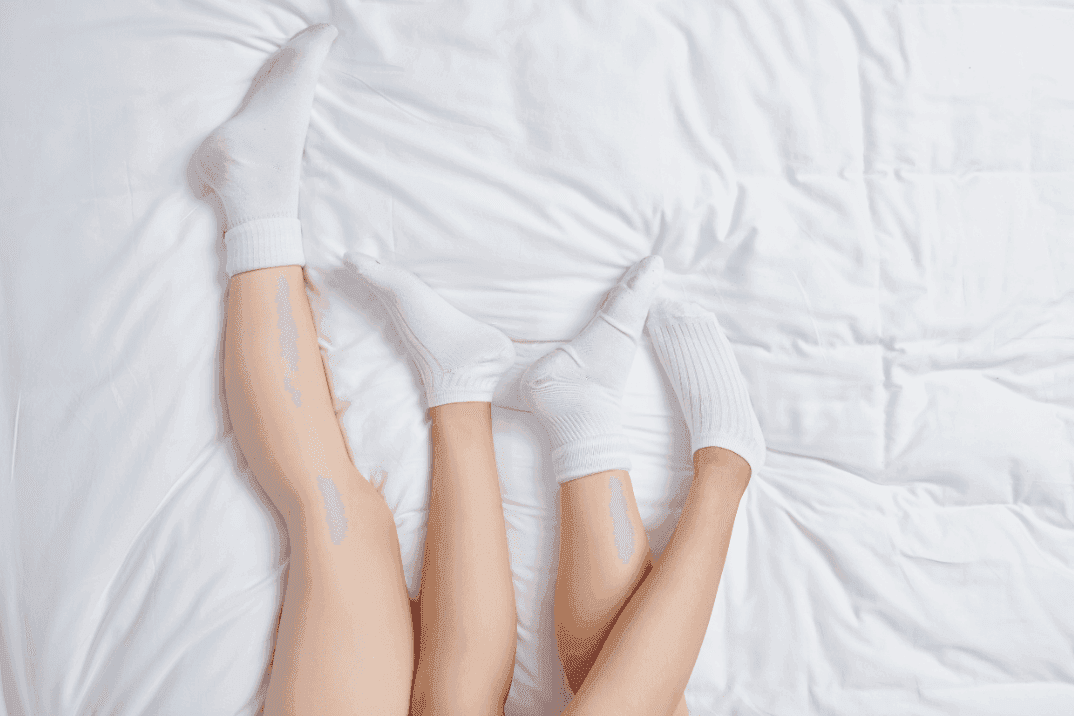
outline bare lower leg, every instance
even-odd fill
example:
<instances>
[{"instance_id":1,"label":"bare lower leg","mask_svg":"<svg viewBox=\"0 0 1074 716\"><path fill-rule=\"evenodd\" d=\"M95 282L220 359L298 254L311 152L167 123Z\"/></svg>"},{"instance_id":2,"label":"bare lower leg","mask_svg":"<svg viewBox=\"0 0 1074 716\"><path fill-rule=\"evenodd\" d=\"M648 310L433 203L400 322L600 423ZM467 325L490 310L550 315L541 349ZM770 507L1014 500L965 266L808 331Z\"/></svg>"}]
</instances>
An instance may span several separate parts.
<instances>
[{"instance_id":1,"label":"bare lower leg","mask_svg":"<svg viewBox=\"0 0 1074 716\"><path fill-rule=\"evenodd\" d=\"M291 556L288 578L265 710L266 716L278 714L381 714L399 716L407 713L413 664L410 614L392 513L378 496L367 496L356 490L340 498L338 509L348 517L347 532L338 543L326 534L324 509L305 517L305 527L290 528ZM355 482L365 480L355 471L348 481Z\"/></svg>"},{"instance_id":2,"label":"bare lower leg","mask_svg":"<svg viewBox=\"0 0 1074 716\"><path fill-rule=\"evenodd\" d=\"M225 351L225 391L236 438L257 479L284 516L291 545L291 560L265 709L267 714L406 714L413 666L413 643L409 608L394 523L388 506L351 463L333 407L300 266L284 266L236 274L230 281Z\"/></svg>"},{"instance_id":3,"label":"bare lower leg","mask_svg":"<svg viewBox=\"0 0 1074 716\"><path fill-rule=\"evenodd\" d=\"M583 682L616 618L629 597L651 567L650 548L634 499L628 472L614 469L562 483L560 491L561 521L560 557L555 596L555 618L558 649L571 690L576 692Z\"/></svg>"},{"instance_id":4,"label":"bare lower leg","mask_svg":"<svg viewBox=\"0 0 1074 716\"><path fill-rule=\"evenodd\" d=\"M556 586L555 615L558 650L572 691L577 692L583 683L625 604L652 568L651 552L635 499L629 474L621 469L598 473L563 483L560 490L561 522L560 560ZM675 716L684 716L688 713L684 702L681 698Z\"/></svg>"},{"instance_id":5,"label":"bare lower leg","mask_svg":"<svg viewBox=\"0 0 1074 716\"><path fill-rule=\"evenodd\" d=\"M430 409L432 424L433 469L426 548L422 573L420 607L421 645L412 698L413 715L460 714L471 716L502 714L512 675L516 638L516 616L504 519L492 439L490 403L469 402L448 404Z\"/></svg>"},{"instance_id":6,"label":"bare lower leg","mask_svg":"<svg viewBox=\"0 0 1074 716\"><path fill-rule=\"evenodd\" d=\"M549 434L554 475L561 486L561 539L559 572L556 587L555 616L558 648L570 687L576 692L585 680L620 612L651 566L650 550L627 473L627 444L621 429L623 390L651 301L661 282L662 260L653 255L631 266L607 295L591 321L569 344L560 347L535 362L523 375L520 382L524 394Z\"/></svg>"},{"instance_id":7,"label":"bare lower leg","mask_svg":"<svg viewBox=\"0 0 1074 716\"><path fill-rule=\"evenodd\" d=\"M726 556L737 507L750 477L749 464L735 453L717 447L705 447L694 454L695 472L687 502L668 547L619 615L587 677L565 714L670 714L682 707L681 699L704 638Z\"/></svg>"}]
</instances>

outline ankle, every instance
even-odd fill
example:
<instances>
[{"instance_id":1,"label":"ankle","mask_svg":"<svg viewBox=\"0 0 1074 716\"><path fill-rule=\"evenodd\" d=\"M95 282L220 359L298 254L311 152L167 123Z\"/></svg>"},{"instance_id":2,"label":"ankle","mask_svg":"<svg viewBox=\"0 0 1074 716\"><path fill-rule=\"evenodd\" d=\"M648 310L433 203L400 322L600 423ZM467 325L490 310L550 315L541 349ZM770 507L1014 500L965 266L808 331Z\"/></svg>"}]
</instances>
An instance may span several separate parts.
<instances>
[{"instance_id":1,"label":"ankle","mask_svg":"<svg viewBox=\"0 0 1074 716\"><path fill-rule=\"evenodd\" d=\"M435 428L443 432L468 432L474 430L483 430L491 429L491 402L468 401L466 402L453 402L429 408L429 414Z\"/></svg>"},{"instance_id":2,"label":"ankle","mask_svg":"<svg viewBox=\"0 0 1074 716\"><path fill-rule=\"evenodd\" d=\"M736 453L720 447L711 446L698 449L693 455L695 480L702 480L708 482L715 482L741 494L746 488L752 475L749 463L742 457Z\"/></svg>"}]
</instances>

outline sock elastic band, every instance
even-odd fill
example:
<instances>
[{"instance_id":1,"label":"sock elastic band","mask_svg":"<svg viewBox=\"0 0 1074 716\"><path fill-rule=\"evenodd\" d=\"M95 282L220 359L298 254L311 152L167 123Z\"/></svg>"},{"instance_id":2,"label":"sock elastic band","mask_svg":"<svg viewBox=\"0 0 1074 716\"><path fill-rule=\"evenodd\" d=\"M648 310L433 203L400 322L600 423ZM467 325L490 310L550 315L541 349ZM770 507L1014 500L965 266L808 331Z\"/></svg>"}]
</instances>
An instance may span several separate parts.
<instances>
[{"instance_id":1,"label":"sock elastic band","mask_svg":"<svg viewBox=\"0 0 1074 716\"><path fill-rule=\"evenodd\" d=\"M305 260L301 237L301 225L299 219L287 218L270 218L249 221L227 231L224 236L227 256L226 269L229 278L239 273L269 267L294 265L305 266Z\"/></svg>"},{"instance_id":2,"label":"sock elastic band","mask_svg":"<svg viewBox=\"0 0 1074 716\"><path fill-rule=\"evenodd\" d=\"M559 483L596 473L615 469L629 471L633 465L628 457L629 451L625 438L620 434L610 434L583 437L555 448L552 452L553 471Z\"/></svg>"}]
</instances>

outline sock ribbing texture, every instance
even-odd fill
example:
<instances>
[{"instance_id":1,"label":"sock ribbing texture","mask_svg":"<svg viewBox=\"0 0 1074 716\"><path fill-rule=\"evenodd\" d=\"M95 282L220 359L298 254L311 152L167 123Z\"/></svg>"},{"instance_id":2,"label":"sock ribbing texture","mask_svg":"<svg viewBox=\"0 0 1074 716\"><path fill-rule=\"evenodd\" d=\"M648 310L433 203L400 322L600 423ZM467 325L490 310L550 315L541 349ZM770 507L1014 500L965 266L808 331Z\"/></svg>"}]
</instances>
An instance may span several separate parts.
<instances>
[{"instance_id":1,"label":"sock ribbing texture","mask_svg":"<svg viewBox=\"0 0 1074 716\"><path fill-rule=\"evenodd\" d=\"M666 301L653 306L647 326L656 353L676 393L690 432L692 454L703 447L716 446L735 452L748 462L754 474L765 462L766 446L745 382L732 349L713 314L692 303Z\"/></svg>"},{"instance_id":2,"label":"sock ribbing texture","mask_svg":"<svg viewBox=\"0 0 1074 716\"><path fill-rule=\"evenodd\" d=\"M534 413L543 424L551 442L553 471L559 483L607 470L630 470L629 450L622 429L622 403L623 391L651 300L662 280L663 264L659 256L651 256L633 265L609 293L592 319L572 341L536 361L521 377L522 391Z\"/></svg>"},{"instance_id":3,"label":"sock ribbing texture","mask_svg":"<svg viewBox=\"0 0 1074 716\"><path fill-rule=\"evenodd\" d=\"M603 366L603 370L585 363L571 344L567 344L534 363L522 377L522 386L531 406L543 424L550 439L553 473L559 483L607 470L630 470L631 464L622 430L621 405L623 384L630 367L635 345L616 347L627 352L626 360Z\"/></svg>"},{"instance_id":4,"label":"sock ribbing texture","mask_svg":"<svg viewBox=\"0 0 1074 716\"><path fill-rule=\"evenodd\" d=\"M267 267L297 265L301 266L305 264L300 221L296 218L276 218L255 220L244 223L226 232L224 237L226 249L226 272L229 277L248 271Z\"/></svg>"},{"instance_id":5,"label":"sock ribbing texture","mask_svg":"<svg viewBox=\"0 0 1074 716\"><path fill-rule=\"evenodd\" d=\"M224 225L228 276L260 268L305 264L298 210L301 160L320 69L338 32L332 25L314 25L294 36L262 66L238 112L210 134L193 155L192 167L205 192L214 192Z\"/></svg>"},{"instance_id":6,"label":"sock ribbing texture","mask_svg":"<svg viewBox=\"0 0 1074 716\"><path fill-rule=\"evenodd\" d=\"M470 317L450 304L416 276L402 268L385 264L370 256L356 252L348 252L344 257L345 264L373 291L387 311L404 342L425 390L428 408L455 402L490 402L502 375L514 363L515 351L512 341L496 328Z\"/></svg>"}]
</instances>

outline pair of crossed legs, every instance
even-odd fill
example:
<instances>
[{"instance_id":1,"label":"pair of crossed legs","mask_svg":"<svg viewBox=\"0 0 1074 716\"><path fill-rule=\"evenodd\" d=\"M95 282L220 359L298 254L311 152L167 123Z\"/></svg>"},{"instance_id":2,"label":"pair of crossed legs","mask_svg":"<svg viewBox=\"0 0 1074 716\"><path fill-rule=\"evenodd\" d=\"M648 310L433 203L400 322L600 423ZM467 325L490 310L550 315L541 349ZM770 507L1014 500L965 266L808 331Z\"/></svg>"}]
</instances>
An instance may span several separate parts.
<instances>
[{"instance_id":1,"label":"pair of crossed legs","mask_svg":"<svg viewBox=\"0 0 1074 716\"><path fill-rule=\"evenodd\" d=\"M236 437L259 482L284 515L291 544L291 560L265 713L500 714L514 664L515 611L488 402L449 403L431 408L433 459L429 522L417 629L412 623L394 523L387 505L352 464L337 420L306 295L301 267L289 266L244 272L231 278L225 346L226 394ZM653 564L626 470L609 470L566 481L561 488L562 526L560 569L556 587L557 638L570 685L577 693L568 714L686 713L682 695L705 633L739 501L751 475L748 463L732 451L710 446L694 452L694 477L679 525L660 560ZM624 530L616 509L625 514L629 547L615 534ZM293 329L294 347L281 346ZM297 361L280 359L290 351Z\"/></svg>"},{"instance_id":2,"label":"pair of crossed legs","mask_svg":"<svg viewBox=\"0 0 1074 716\"><path fill-rule=\"evenodd\" d=\"M299 34L269 61L237 115L208 139L195 157L195 168L222 204L228 248L229 295L225 347L225 390L236 438L260 484L283 515L291 544L291 560L265 709L266 714L500 714L510 685L515 645L514 599L491 429L491 395L502 372L513 360L513 347L503 334L456 311L411 274L360 255L348 258L359 279L366 282L387 306L421 377L430 411L433 464L427 541L418 609L408 603L393 516L381 497L354 467L339 425L305 290L297 215L298 166L317 74L336 32L322 25ZM653 564L631 488L618 414L624 380L659 280L659 260L646 259L631 269L578 338L535 364L523 378L523 389L549 433L562 505L561 563L556 592L556 627L561 656L575 695L567 714L686 713L682 696L708 623L739 500L765 449L732 353L713 316L685 306L664 306L648 329L680 400L692 437L695 474L679 525L661 559Z\"/></svg>"}]
</instances>

